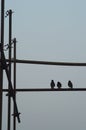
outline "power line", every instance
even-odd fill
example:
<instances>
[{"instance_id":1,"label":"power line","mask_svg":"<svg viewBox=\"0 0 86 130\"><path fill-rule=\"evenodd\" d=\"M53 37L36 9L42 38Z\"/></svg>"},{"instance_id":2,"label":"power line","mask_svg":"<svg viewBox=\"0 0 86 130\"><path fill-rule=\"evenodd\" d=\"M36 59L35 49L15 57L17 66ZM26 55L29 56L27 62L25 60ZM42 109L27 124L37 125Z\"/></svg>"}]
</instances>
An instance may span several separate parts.
<instances>
[{"instance_id":1,"label":"power line","mask_svg":"<svg viewBox=\"0 0 86 130\"><path fill-rule=\"evenodd\" d=\"M69 88L60 88L62 89L54 88L55 89L47 88L24 88L26 89L22 88L18 88L20 89L16 89L15 92L45 92L52 91L50 92L57 91L86 91L86 88L71 88L73 89ZM1 90L4 92L8 92L10 90L6 89Z\"/></svg>"},{"instance_id":2,"label":"power line","mask_svg":"<svg viewBox=\"0 0 86 130\"><path fill-rule=\"evenodd\" d=\"M17 63L22 64L20 63L25 64L32 64L43 65L47 65L60 66L78 66L85 67L86 65L86 63L72 62L55 62L47 61L43 61L29 60L22 60L16 59L14 62L14 59L8 60L10 59L6 59L6 62L10 62L15 63L13 62ZM1 63L1 59L0 61Z\"/></svg>"}]
</instances>

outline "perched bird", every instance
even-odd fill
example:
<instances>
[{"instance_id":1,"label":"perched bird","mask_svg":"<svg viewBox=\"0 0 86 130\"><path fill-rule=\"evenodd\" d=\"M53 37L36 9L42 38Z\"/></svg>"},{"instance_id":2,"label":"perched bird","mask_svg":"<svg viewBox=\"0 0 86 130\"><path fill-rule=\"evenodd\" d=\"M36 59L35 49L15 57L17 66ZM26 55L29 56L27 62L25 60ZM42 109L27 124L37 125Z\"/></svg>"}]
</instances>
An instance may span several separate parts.
<instances>
[{"instance_id":1,"label":"perched bird","mask_svg":"<svg viewBox=\"0 0 86 130\"><path fill-rule=\"evenodd\" d=\"M73 85L71 81L69 79L68 84L68 85L72 90L73 86Z\"/></svg>"},{"instance_id":2,"label":"perched bird","mask_svg":"<svg viewBox=\"0 0 86 130\"><path fill-rule=\"evenodd\" d=\"M59 82L57 82L57 86L59 90L62 86L63 85Z\"/></svg>"},{"instance_id":3,"label":"perched bird","mask_svg":"<svg viewBox=\"0 0 86 130\"><path fill-rule=\"evenodd\" d=\"M55 85L54 80L51 80L50 87L51 85L51 89L54 89Z\"/></svg>"}]
</instances>

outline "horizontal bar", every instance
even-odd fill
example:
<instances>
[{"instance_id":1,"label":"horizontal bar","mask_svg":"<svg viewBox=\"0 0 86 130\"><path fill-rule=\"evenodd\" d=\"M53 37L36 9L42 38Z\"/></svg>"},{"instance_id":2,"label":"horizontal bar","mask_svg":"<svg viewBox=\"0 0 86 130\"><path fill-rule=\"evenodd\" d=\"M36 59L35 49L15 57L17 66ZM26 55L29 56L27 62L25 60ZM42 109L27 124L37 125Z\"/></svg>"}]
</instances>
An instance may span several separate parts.
<instances>
[{"instance_id":1,"label":"horizontal bar","mask_svg":"<svg viewBox=\"0 0 86 130\"><path fill-rule=\"evenodd\" d=\"M54 88L56 89L46 88L30 88L22 89L24 88L20 89L16 89L15 92L45 92L52 91L50 92L55 91L86 91L86 88L71 88L73 89L69 88L62 88L60 89L56 88L58 89ZM6 89L1 90L4 92L8 92L10 90Z\"/></svg>"},{"instance_id":2,"label":"horizontal bar","mask_svg":"<svg viewBox=\"0 0 86 130\"><path fill-rule=\"evenodd\" d=\"M22 60L16 59L15 62L16 63L31 64L35 64L44 65L53 65L58 66L56 65L61 66L86 66L86 63L79 63L75 62L77 63L71 62L56 62L46 61L42 61L28 60ZM14 59L8 60L10 59L6 59L6 62L10 62L9 61L14 63ZM0 62L1 62L1 61L0 60Z\"/></svg>"}]
</instances>

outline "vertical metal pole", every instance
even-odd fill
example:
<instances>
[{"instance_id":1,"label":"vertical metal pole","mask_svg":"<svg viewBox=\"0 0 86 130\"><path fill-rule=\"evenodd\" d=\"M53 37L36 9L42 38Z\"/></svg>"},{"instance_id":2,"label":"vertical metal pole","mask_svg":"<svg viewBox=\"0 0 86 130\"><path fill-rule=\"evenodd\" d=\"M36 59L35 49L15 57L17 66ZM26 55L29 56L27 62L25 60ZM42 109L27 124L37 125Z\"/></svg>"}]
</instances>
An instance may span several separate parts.
<instances>
[{"instance_id":1,"label":"vertical metal pole","mask_svg":"<svg viewBox=\"0 0 86 130\"><path fill-rule=\"evenodd\" d=\"M3 80L2 82L3 78L2 80L3 72L3 71L1 67L1 62L0 65L0 130L2 130L2 93L3 95L2 90L2 86ZM1 44L0 46L0 60L1 58Z\"/></svg>"},{"instance_id":2,"label":"vertical metal pole","mask_svg":"<svg viewBox=\"0 0 86 130\"><path fill-rule=\"evenodd\" d=\"M1 35L0 33L1 37L1 39L0 43L1 41L0 45L1 43L0 48L0 53L1 63L0 63L2 66L2 61L3 63L2 58L3 47L4 41L4 2L5 4L4 0L1 0L1 33L0 31ZM1 66L0 68L0 130L2 130L2 102L3 98L2 100L3 93L2 95L3 83L3 70Z\"/></svg>"},{"instance_id":3,"label":"vertical metal pole","mask_svg":"<svg viewBox=\"0 0 86 130\"><path fill-rule=\"evenodd\" d=\"M10 10L8 11L9 17L9 59L10 61L11 59L11 53L12 55L11 47L12 33L12 10ZM11 128L11 98L12 97L8 96L8 123L7 130L10 130ZM9 78L11 81L11 62L9 61ZM8 84L8 88L10 91L10 84Z\"/></svg>"},{"instance_id":4,"label":"vertical metal pole","mask_svg":"<svg viewBox=\"0 0 86 130\"><path fill-rule=\"evenodd\" d=\"M15 102L16 100L16 38L13 39L14 47L14 87L15 97L14 95L15 98ZM13 116L13 130L16 130L16 118L17 117ZM15 106L13 107L14 109L14 114L15 112Z\"/></svg>"}]
</instances>

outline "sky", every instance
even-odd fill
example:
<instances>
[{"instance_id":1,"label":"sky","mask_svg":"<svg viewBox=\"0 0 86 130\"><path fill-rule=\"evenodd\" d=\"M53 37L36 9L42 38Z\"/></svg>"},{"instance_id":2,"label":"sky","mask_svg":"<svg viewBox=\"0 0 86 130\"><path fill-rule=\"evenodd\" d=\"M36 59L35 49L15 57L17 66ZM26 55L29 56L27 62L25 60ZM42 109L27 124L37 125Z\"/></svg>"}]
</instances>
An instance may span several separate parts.
<instances>
[{"instance_id":1,"label":"sky","mask_svg":"<svg viewBox=\"0 0 86 130\"><path fill-rule=\"evenodd\" d=\"M13 14L13 25L12 38L16 37L18 42L17 43L17 59L36 60L46 61L67 62L85 62L86 49L85 51L86 45L86 12L86 1L84 0L28 0L22 1L18 0L5 0L5 12L10 9L12 9L14 13ZM85 100L86 96L86 92L38 92L36 93L17 93L17 100L18 108L21 113L21 122L19 125L17 122L17 130L28 130L26 129L35 130L74 130L82 130L86 129L86 104ZM59 80L62 84L62 87L65 88L67 87L68 80L72 80L74 88L82 87L86 87L86 67L74 67L52 66L35 65L31 65L17 64L17 88L50 88L50 83L53 78L56 85ZM6 122L7 116L7 98L4 93L3 100L3 129L6 130L7 120ZM8 18L5 18L5 43L9 42L8 41ZM4 88L7 88L7 82L6 77L4 72ZM7 57L7 52L5 52L5 53Z\"/></svg>"}]
</instances>

